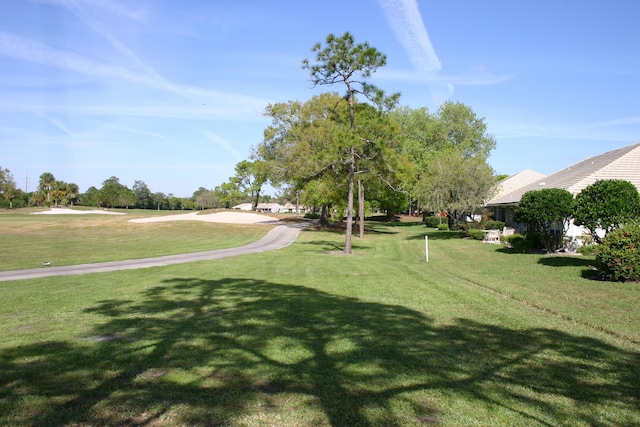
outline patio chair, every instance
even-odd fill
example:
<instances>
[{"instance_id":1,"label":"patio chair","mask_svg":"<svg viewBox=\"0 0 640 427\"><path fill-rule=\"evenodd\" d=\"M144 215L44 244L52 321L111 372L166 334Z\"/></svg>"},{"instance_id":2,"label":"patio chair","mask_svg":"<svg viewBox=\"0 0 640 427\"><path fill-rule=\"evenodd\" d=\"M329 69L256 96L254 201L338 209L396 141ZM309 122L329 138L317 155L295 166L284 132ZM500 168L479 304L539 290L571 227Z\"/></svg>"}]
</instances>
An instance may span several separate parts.
<instances>
[{"instance_id":1,"label":"patio chair","mask_svg":"<svg viewBox=\"0 0 640 427\"><path fill-rule=\"evenodd\" d=\"M515 234L515 229L513 228L508 227L504 227L502 232L502 236L510 236L514 234Z\"/></svg>"},{"instance_id":2,"label":"patio chair","mask_svg":"<svg viewBox=\"0 0 640 427\"><path fill-rule=\"evenodd\" d=\"M498 230L485 230L485 236L483 242L487 243L491 243L495 244L496 243L500 243L500 231Z\"/></svg>"}]
</instances>

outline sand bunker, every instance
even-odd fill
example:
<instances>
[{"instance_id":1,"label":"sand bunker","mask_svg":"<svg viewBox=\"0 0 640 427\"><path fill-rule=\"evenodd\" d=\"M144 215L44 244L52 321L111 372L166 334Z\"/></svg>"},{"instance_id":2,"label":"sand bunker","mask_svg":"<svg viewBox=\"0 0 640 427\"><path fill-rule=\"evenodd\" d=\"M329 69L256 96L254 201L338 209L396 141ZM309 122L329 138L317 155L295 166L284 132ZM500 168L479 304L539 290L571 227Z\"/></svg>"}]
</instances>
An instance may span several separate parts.
<instances>
[{"instance_id":1,"label":"sand bunker","mask_svg":"<svg viewBox=\"0 0 640 427\"><path fill-rule=\"evenodd\" d=\"M130 222L139 223L148 223L170 221L198 221L233 224L277 224L281 221L270 216L246 212L225 211L206 214L200 214L197 212L192 212L184 214L178 214L131 219ZM48 211L36 212L32 214L70 214L74 215L81 214L98 214L125 215L125 213L106 210L78 210L67 208L52 208Z\"/></svg>"},{"instance_id":2,"label":"sand bunker","mask_svg":"<svg viewBox=\"0 0 640 427\"><path fill-rule=\"evenodd\" d=\"M147 223L169 221L198 221L233 224L277 224L281 221L270 216L244 212L217 212L209 214L198 214L197 212L190 213L154 217L131 219L130 222L139 223Z\"/></svg>"},{"instance_id":3,"label":"sand bunker","mask_svg":"<svg viewBox=\"0 0 640 427\"><path fill-rule=\"evenodd\" d=\"M67 208L52 208L48 211L36 212L31 213L34 214L70 214L74 215L81 214L99 214L120 215L124 215L124 213L108 211L109 210L78 210Z\"/></svg>"}]
</instances>

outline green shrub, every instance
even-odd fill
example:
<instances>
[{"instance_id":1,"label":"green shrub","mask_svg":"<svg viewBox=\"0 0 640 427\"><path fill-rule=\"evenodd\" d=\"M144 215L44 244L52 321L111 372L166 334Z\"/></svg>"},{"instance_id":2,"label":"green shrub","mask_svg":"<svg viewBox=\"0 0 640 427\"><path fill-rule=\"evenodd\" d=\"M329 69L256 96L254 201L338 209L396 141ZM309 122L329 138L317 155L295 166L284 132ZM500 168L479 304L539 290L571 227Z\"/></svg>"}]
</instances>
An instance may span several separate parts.
<instances>
[{"instance_id":1,"label":"green shrub","mask_svg":"<svg viewBox=\"0 0 640 427\"><path fill-rule=\"evenodd\" d=\"M423 221L428 228L437 228L442 221L442 218L437 216L427 216L423 218ZM446 218L445 220L444 222L446 222Z\"/></svg>"},{"instance_id":2,"label":"green shrub","mask_svg":"<svg viewBox=\"0 0 640 427\"><path fill-rule=\"evenodd\" d=\"M493 230L501 230L505 227L505 223L501 221L491 220L493 221L488 221L485 225L486 229Z\"/></svg>"},{"instance_id":3,"label":"green shrub","mask_svg":"<svg viewBox=\"0 0 640 427\"><path fill-rule=\"evenodd\" d=\"M623 282L628 281L640 281L640 223L632 223L611 232L603 239L602 244L598 246L596 257L596 264L603 278L606 280Z\"/></svg>"},{"instance_id":4,"label":"green shrub","mask_svg":"<svg viewBox=\"0 0 640 427\"><path fill-rule=\"evenodd\" d=\"M592 244L588 244L590 245L584 245L578 248L577 252L583 255L587 256L594 255L597 253L598 245Z\"/></svg>"},{"instance_id":5,"label":"green shrub","mask_svg":"<svg viewBox=\"0 0 640 427\"><path fill-rule=\"evenodd\" d=\"M640 194L634 184L629 181L610 179L608 180L599 180L583 189L575 198L573 212L574 224L582 225L589 230L593 238L598 243L602 242L596 230L604 230L606 234L622 226L640 215Z\"/></svg>"},{"instance_id":6,"label":"green shrub","mask_svg":"<svg viewBox=\"0 0 640 427\"><path fill-rule=\"evenodd\" d=\"M441 224L438 224L437 229L441 231L447 231L449 230L448 223L445 222Z\"/></svg>"},{"instance_id":7,"label":"green shrub","mask_svg":"<svg viewBox=\"0 0 640 427\"><path fill-rule=\"evenodd\" d=\"M479 229L469 228L466 233L466 236L472 239L477 240L483 240L484 238L484 233L483 231Z\"/></svg>"},{"instance_id":8,"label":"green shrub","mask_svg":"<svg viewBox=\"0 0 640 427\"><path fill-rule=\"evenodd\" d=\"M506 242L511 246L514 252L521 253L527 253L531 252L533 245L532 239L527 239L524 235L516 233L512 235L503 237Z\"/></svg>"},{"instance_id":9,"label":"green shrub","mask_svg":"<svg viewBox=\"0 0 640 427\"><path fill-rule=\"evenodd\" d=\"M529 233L536 233L536 239L531 241L538 247L537 243L549 253L553 253L562 246L564 232L568 225L572 213L573 201L573 196L567 189L553 188L544 188L540 190L527 191L521 198L519 203L514 212L514 221L525 224Z\"/></svg>"},{"instance_id":10,"label":"green shrub","mask_svg":"<svg viewBox=\"0 0 640 427\"><path fill-rule=\"evenodd\" d=\"M304 215L304 218L311 219L318 219L320 218L320 214L319 213L315 213L309 212Z\"/></svg>"}]
</instances>

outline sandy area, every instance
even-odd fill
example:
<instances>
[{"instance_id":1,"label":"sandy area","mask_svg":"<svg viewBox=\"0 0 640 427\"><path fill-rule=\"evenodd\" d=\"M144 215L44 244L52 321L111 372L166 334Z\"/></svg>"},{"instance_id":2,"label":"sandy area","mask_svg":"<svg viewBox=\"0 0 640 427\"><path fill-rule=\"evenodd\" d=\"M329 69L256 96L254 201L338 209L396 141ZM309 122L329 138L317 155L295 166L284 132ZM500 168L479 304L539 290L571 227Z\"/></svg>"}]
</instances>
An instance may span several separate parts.
<instances>
[{"instance_id":1,"label":"sandy area","mask_svg":"<svg viewBox=\"0 0 640 427\"><path fill-rule=\"evenodd\" d=\"M244 212L225 212L227 211L208 214L200 214L193 212L185 214L181 214L153 217L133 219L129 222L144 223L168 221L187 221L192 220L210 222L236 224L278 224L280 221L270 216Z\"/></svg>"},{"instance_id":2,"label":"sandy area","mask_svg":"<svg viewBox=\"0 0 640 427\"><path fill-rule=\"evenodd\" d=\"M198 221L233 224L278 224L280 221L270 216L246 212L224 211L226 212L218 212L207 214L200 214L197 212L192 212L184 214L178 214L131 219L130 222L139 223L148 223L170 221ZM107 210L77 210L66 208L51 208L49 211L37 212L33 214L100 214L123 215L126 213L114 212Z\"/></svg>"},{"instance_id":3,"label":"sandy area","mask_svg":"<svg viewBox=\"0 0 640 427\"><path fill-rule=\"evenodd\" d=\"M47 211L37 212L32 213L35 214L70 214L74 215L81 214L101 214L120 215L124 215L124 213L108 211L109 210L78 210L67 208L51 208Z\"/></svg>"}]
</instances>

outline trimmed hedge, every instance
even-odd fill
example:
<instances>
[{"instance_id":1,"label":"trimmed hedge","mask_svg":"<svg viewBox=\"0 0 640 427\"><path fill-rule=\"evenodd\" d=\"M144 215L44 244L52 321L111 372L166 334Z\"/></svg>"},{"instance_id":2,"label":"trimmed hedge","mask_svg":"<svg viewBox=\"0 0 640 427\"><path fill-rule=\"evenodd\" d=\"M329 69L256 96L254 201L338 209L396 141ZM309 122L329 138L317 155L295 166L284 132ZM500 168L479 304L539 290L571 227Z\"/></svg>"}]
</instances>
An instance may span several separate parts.
<instances>
[{"instance_id":1,"label":"trimmed hedge","mask_svg":"<svg viewBox=\"0 0 640 427\"><path fill-rule=\"evenodd\" d=\"M493 230L502 230L505 226L505 222L494 220L490 221L488 221L485 225L486 229Z\"/></svg>"},{"instance_id":2,"label":"trimmed hedge","mask_svg":"<svg viewBox=\"0 0 640 427\"><path fill-rule=\"evenodd\" d=\"M466 236L472 239L477 240L483 240L484 238L484 233L483 231L479 229L469 228L466 232Z\"/></svg>"},{"instance_id":3,"label":"trimmed hedge","mask_svg":"<svg viewBox=\"0 0 640 427\"><path fill-rule=\"evenodd\" d=\"M625 226L610 233L606 236L598 247L596 255L596 264L604 280L621 282L634 281L640 281L640 223L633 223Z\"/></svg>"},{"instance_id":4,"label":"trimmed hedge","mask_svg":"<svg viewBox=\"0 0 640 427\"><path fill-rule=\"evenodd\" d=\"M439 225L443 220L441 217L435 216L427 216L423 218L423 221L428 228L438 228ZM444 220L445 224L447 221L446 217Z\"/></svg>"}]
</instances>

